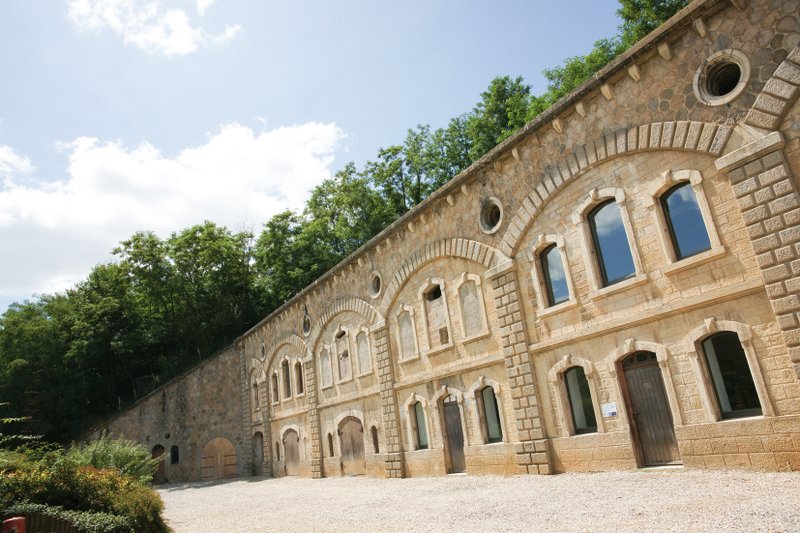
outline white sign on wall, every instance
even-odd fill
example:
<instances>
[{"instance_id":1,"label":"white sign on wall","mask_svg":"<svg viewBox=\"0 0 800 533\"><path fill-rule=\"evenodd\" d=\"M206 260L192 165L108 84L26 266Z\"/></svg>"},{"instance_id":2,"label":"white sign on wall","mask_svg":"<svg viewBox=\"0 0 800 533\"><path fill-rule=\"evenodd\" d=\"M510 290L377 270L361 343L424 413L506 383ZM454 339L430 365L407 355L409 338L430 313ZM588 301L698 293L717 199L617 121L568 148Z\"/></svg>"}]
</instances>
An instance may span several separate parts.
<instances>
[{"instance_id":1,"label":"white sign on wall","mask_svg":"<svg viewBox=\"0 0 800 533\"><path fill-rule=\"evenodd\" d=\"M610 402L608 403L602 403L601 407L602 417L613 417L617 416L617 407L615 402Z\"/></svg>"}]
</instances>

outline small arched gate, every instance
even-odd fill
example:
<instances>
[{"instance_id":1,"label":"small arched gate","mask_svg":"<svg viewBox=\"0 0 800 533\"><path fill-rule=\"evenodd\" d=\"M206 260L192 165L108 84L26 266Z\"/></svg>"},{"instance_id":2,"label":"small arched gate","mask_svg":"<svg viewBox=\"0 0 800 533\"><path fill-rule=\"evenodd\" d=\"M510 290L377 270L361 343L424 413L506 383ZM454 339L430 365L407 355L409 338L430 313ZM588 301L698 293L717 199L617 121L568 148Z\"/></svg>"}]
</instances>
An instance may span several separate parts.
<instances>
[{"instance_id":1,"label":"small arched gate","mask_svg":"<svg viewBox=\"0 0 800 533\"><path fill-rule=\"evenodd\" d=\"M290 429L284 433L283 441L284 453L284 467L285 475L290 476L297 476L299 473L299 437L297 431Z\"/></svg>"},{"instance_id":2,"label":"small arched gate","mask_svg":"<svg viewBox=\"0 0 800 533\"><path fill-rule=\"evenodd\" d=\"M360 420L355 417L349 416L340 422L338 429L338 434L340 439L341 457L341 467L343 475L362 475L366 474L366 469L364 449L364 435L363 426Z\"/></svg>"}]
</instances>

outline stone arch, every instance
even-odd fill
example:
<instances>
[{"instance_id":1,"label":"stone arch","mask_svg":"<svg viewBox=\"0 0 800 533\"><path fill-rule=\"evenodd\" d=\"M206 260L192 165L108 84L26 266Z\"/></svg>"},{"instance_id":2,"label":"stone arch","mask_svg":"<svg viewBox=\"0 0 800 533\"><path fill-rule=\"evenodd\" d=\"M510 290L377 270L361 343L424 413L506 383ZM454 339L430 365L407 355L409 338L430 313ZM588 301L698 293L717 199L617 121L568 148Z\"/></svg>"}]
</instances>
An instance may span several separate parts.
<instances>
[{"instance_id":1,"label":"stone arch","mask_svg":"<svg viewBox=\"0 0 800 533\"><path fill-rule=\"evenodd\" d=\"M733 132L733 126L695 121L674 121L648 124L619 129L615 132L606 134L577 147L563 159L545 168L536 185L510 220L498 251L510 257L515 255L522 240L538 214L554 195L569 182L602 163L631 153L661 150L672 150L689 151L719 157Z\"/></svg>"},{"instance_id":2,"label":"stone arch","mask_svg":"<svg viewBox=\"0 0 800 533\"><path fill-rule=\"evenodd\" d=\"M384 322L384 317L382 313L371 304L359 298L344 298L336 300L331 304L322 312L312 328L308 338L317 339L312 344L316 345L319 340L318 338L322 331L335 316L341 313L349 311L356 313L367 319L368 323L372 325Z\"/></svg>"},{"instance_id":3,"label":"stone arch","mask_svg":"<svg viewBox=\"0 0 800 533\"><path fill-rule=\"evenodd\" d=\"M654 342L637 340L633 338L629 338L624 342L622 346L613 352L607 359L607 368L610 374L617 380L617 363L630 354L637 351L648 351L656 354L657 360L662 373L665 390L675 426L683 426L683 420L668 362L669 362L670 354L666 347L660 344ZM624 423L628 424L627 414L625 409L621 408L617 410L624 418ZM617 388L617 398L622 398L621 392Z\"/></svg>"},{"instance_id":4,"label":"stone arch","mask_svg":"<svg viewBox=\"0 0 800 533\"><path fill-rule=\"evenodd\" d=\"M737 334L745 355L762 409L764 416L774 416L774 409L768 387L765 382L760 364L753 345L753 334L751 326L736 321L726 320L718 320L713 317L704 319L703 324L690 331L683 340L684 351L692 358L694 372L700 391L701 402L708 421L718 421L712 403L713 392L705 380L700 357L700 349L699 344L707 337L715 333L729 331Z\"/></svg>"},{"instance_id":5,"label":"stone arch","mask_svg":"<svg viewBox=\"0 0 800 533\"><path fill-rule=\"evenodd\" d=\"M467 408L465 404L465 400L464 393L458 389L445 385L443 385L433 396L431 400L431 408L433 409L435 417L441 428L444 428L444 420L440 408L440 404L442 400L451 394L456 397L460 409L462 430L465 447L470 445L466 424L467 420Z\"/></svg>"},{"instance_id":6,"label":"stone arch","mask_svg":"<svg viewBox=\"0 0 800 533\"><path fill-rule=\"evenodd\" d=\"M488 269L499 265L509 260L507 256L498 250L485 244L473 240L458 238L446 238L425 244L408 257L398 269L392 279L387 285L378 308L381 314L385 316L400 290L408 279L423 265L440 258L451 257L464 258L481 264Z\"/></svg>"},{"instance_id":7,"label":"stone arch","mask_svg":"<svg viewBox=\"0 0 800 533\"><path fill-rule=\"evenodd\" d=\"M283 346L288 345L298 349L302 355L301 357L303 360L309 358L311 353L305 341L294 332L288 332L276 338L272 346L269 350L268 355L264 362L264 370L268 373L268 370L272 365L277 354Z\"/></svg>"},{"instance_id":8,"label":"stone arch","mask_svg":"<svg viewBox=\"0 0 800 533\"><path fill-rule=\"evenodd\" d=\"M282 424L278 432L279 437L278 439L281 445L281 454L282 460L285 456L285 451L283 448L283 441L288 431L294 431L298 437L299 455L300 453L299 459L304 460L307 454L305 449L303 437L305 436L300 425L292 423L290 424Z\"/></svg>"}]
</instances>

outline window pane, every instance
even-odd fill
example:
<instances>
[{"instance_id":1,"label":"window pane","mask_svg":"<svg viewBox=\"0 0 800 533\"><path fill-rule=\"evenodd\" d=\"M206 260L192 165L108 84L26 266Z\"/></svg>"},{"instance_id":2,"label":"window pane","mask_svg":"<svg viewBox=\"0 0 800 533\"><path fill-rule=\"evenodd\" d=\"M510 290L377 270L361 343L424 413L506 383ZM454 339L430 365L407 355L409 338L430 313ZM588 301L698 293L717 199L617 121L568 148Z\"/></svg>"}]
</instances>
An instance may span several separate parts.
<instances>
[{"instance_id":1,"label":"window pane","mask_svg":"<svg viewBox=\"0 0 800 533\"><path fill-rule=\"evenodd\" d=\"M682 259L710 249L710 240L691 184L687 182L673 188L663 195L661 200L677 259Z\"/></svg>"},{"instance_id":2,"label":"window pane","mask_svg":"<svg viewBox=\"0 0 800 533\"><path fill-rule=\"evenodd\" d=\"M282 364L282 370L284 393L284 398L288 398L292 396L291 389L291 385L289 369L288 362L284 361Z\"/></svg>"},{"instance_id":3,"label":"window pane","mask_svg":"<svg viewBox=\"0 0 800 533\"><path fill-rule=\"evenodd\" d=\"M584 371L582 367L571 367L565 374L565 379L575 433L587 433L597 431L597 426L589 386Z\"/></svg>"},{"instance_id":4,"label":"window pane","mask_svg":"<svg viewBox=\"0 0 800 533\"><path fill-rule=\"evenodd\" d=\"M569 293L567 285L565 271L560 251L554 243L540 254L548 300L548 306L552 306L565 301L569 299Z\"/></svg>"},{"instance_id":5,"label":"window pane","mask_svg":"<svg viewBox=\"0 0 800 533\"><path fill-rule=\"evenodd\" d=\"M756 416L762 413L760 404L746 357L738 337L734 332L723 332L715 335L705 340L702 345L716 394L720 409L723 418L732 418L744 416Z\"/></svg>"},{"instance_id":6,"label":"window pane","mask_svg":"<svg viewBox=\"0 0 800 533\"><path fill-rule=\"evenodd\" d=\"M492 387L485 387L482 391L483 408L486 427L487 438L489 443L498 442L502 442L502 431L499 416L499 412L494 391Z\"/></svg>"},{"instance_id":7,"label":"window pane","mask_svg":"<svg viewBox=\"0 0 800 533\"><path fill-rule=\"evenodd\" d=\"M632 255L622 219L619 207L614 200L610 200L595 208L588 216L604 287L634 275L635 271Z\"/></svg>"},{"instance_id":8,"label":"window pane","mask_svg":"<svg viewBox=\"0 0 800 533\"><path fill-rule=\"evenodd\" d=\"M414 412L417 431L417 441L418 449L428 449L428 440L427 431L424 418L424 411L420 402L416 402L414 405Z\"/></svg>"}]
</instances>

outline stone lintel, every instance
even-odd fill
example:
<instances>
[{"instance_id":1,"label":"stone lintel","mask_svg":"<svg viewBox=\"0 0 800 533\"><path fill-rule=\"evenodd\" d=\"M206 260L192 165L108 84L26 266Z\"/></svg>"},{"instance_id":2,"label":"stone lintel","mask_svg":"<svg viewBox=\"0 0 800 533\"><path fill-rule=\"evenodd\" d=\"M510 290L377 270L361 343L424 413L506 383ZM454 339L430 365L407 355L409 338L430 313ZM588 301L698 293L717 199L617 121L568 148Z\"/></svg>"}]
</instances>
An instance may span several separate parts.
<instances>
[{"instance_id":1,"label":"stone lintel","mask_svg":"<svg viewBox=\"0 0 800 533\"><path fill-rule=\"evenodd\" d=\"M716 168L723 172L727 172L770 153L781 149L785 146L785 141L782 134L776 131L768 134L746 145L719 158L715 162Z\"/></svg>"},{"instance_id":2,"label":"stone lintel","mask_svg":"<svg viewBox=\"0 0 800 533\"><path fill-rule=\"evenodd\" d=\"M490 280L494 279L512 270L515 266L515 262L513 259L509 259L503 262L502 262L490 269L486 273L486 278Z\"/></svg>"}]
</instances>

